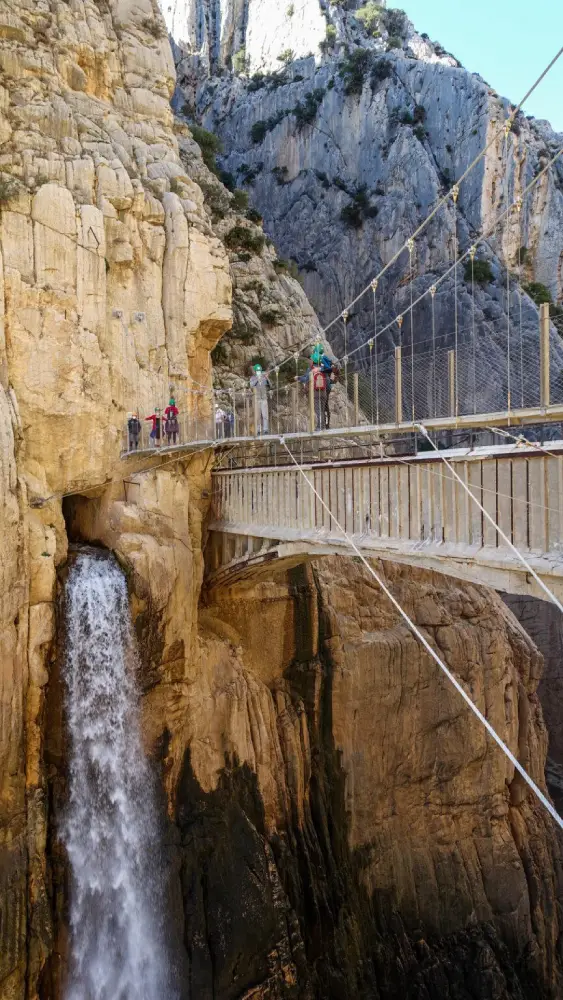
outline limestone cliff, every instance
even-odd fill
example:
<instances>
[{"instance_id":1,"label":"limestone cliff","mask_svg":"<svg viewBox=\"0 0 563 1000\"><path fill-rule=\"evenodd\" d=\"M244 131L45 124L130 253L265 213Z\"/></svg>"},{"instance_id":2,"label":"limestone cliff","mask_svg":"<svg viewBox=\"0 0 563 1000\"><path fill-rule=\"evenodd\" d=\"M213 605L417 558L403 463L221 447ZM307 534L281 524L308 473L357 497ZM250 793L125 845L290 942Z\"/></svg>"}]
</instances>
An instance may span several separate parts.
<instances>
[{"instance_id":1,"label":"limestone cliff","mask_svg":"<svg viewBox=\"0 0 563 1000\"><path fill-rule=\"evenodd\" d=\"M327 4L313 0L300 4L252 3L247 9L225 0L215 18L205 0L176 0L166 15L175 40L181 90L176 99L220 136L225 148L224 166L250 193L281 253L297 261L307 294L324 324L332 320L389 260L496 133L512 106L414 27L402 13L373 4ZM559 159L525 199L520 213L512 211L478 254L491 262L492 280L476 285L475 306L478 352L490 377L491 361L505 352L509 312L513 339L520 337L520 307L525 348L537 341L537 308L527 294L519 294L516 279L544 284L557 304L563 294L563 164ZM461 188L457 221L459 246L463 252L520 194L563 143L547 124L519 114L508 138L499 137ZM428 288L454 261L454 209L451 199L417 241L413 262L415 297ZM378 291L380 327L409 304L409 256L406 250L384 279ZM446 278L436 295L436 328L440 346L449 346L454 325L454 281ZM373 328L370 298L356 306L349 327L350 343L365 342ZM461 334L468 336L473 324L472 289L460 268L457 309ZM420 344L430 336L431 311L429 298L415 309L415 338ZM342 330L337 326L330 333L335 347L342 353ZM397 330L388 333L384 347L392 347ZM506 268L511 271L510 294L507 290Z\"/></svg>"},{"instance_id":2,"label":"limestone cliff","mask_svg":"<svg viewBox=\"0 0 563 1000\"><path fill-rule=\"evenodd\" d=\"M210 381L209 352L231 321L231 285L225 249L209 230L201 189L188 178L180 159L169 102L174 85L174 66L158 8L148 0L4 3L0 3L1 136L0 175L0 536L1 540L0 667L0 995L11 1000L35 996L41 970L52 945L47 863L47 778L44 764L45 702L55 621L56 569L66 559L67 543L61 496L110 483L122 497L128 472L118 461L127 410L149 413L165 399L172 383L179 395L192 378ZM189 478L157 472L145 479L149 520L153 508L192 511L174 526L166 520L161 544L156 541L157 530L136 533L130 558L146 565L154 596L164 575L171 591L181 578L183 637L189 646L192 624L184 594L197 595L203 565L196 502L190 503ZM194 466L199 496L206 477Z\"/></svg>"}]
</instances>

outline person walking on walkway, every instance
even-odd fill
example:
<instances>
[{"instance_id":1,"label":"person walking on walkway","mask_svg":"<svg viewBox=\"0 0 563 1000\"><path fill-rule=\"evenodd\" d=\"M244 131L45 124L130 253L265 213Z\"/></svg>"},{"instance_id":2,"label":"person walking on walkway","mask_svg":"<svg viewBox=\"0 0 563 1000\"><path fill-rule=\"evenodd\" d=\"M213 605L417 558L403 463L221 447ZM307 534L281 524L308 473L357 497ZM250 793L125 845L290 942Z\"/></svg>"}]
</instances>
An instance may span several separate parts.
<instances>
[{"instance_id":1,"label":"person walking on walkway","mask_svg":"<svg viewBox=\"0 0 563 1000\"><path fill-rule=\"evenodd\" d=\"M169 403L164 412L164 417L165 423L164 427L167 438L167 442L170 447L171 441L175 446L179 433L178 417L179 411L175 403L175 399L171 396Z\"/></svg>"},{"instance_id":2,"label":"person walking on walkway","mask_svg":"<svg viewBox=\"0 0 563 1000\"><path fill-rule=\"evenodd\" d=\"M268 392L271 388L271 383L260 364L255 364L253 367L254 374L250 377L250 387L255 395L256 404L255 408L256 412L256 435L263 435L269 433L269 415Z\"/></svg>"},{"instance_id":3,"label":"person walking on walkway","mask_svg":"<svg viewBox=\"0 0 563 1000\"><path fill-rule=\"evenodd\" d=\"M130 413L128 416L127 427L128 425L128 448L129 452L138 450L139 446L139 439L141 428L141 424L136 413Z\"/></svg>"},{"instance_id":4,"label":"person walking on walkway","mask_svg":"<svg viewBox=\"0 0 563 1000\"><path fill-rule=\"evenodd\" d=\"M161 444L162 426L161 408L156 408L153 414L145 418L145 420L152 420L152 428L150 434L150 438L153 443L154 447L159 448Z\"/></svg>"}]
</instances>

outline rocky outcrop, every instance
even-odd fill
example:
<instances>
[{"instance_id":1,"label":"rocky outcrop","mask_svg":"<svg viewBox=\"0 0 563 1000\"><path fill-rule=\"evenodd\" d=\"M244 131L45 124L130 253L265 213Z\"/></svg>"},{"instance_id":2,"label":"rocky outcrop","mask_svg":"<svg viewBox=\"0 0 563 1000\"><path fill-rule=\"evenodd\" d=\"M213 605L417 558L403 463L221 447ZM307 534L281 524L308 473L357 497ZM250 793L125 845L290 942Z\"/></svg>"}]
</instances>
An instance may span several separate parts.
<instances>
[{"instance_id":1,"label":"rocky outcrop","mask_svg":"<svg viewBox=\"0 0 563 1000\"><path fill-rule=\"evenodd\" d=\"M540 813L521 783L365 571L353 561L331 558L304 570L211 593L201 619L206 631L205 681L196 695L196 728L184 758L176 797L192 988L203 995L244 996L253 983L259 996L451 997L504 998L559 995L560 853L551 820ZM387 583L457 676L461 677L500 733L540 783L547 739L536 692L542 661L528 637L493 593L421 572L385 566Z\"/></svg>"},{"instance_id":2,"label":"rocky outcrop","mask_svg":"<svg viewBox=\"0 0 563 1000\"><path fill-rule=\"evenodd\" d=\"M224 166L250 193L281 253L297 261L307 294L324 324L334 319L404 243L493 137L512 107L475 74L471 74L414 28L399 11L381 11L372 3L358 11L309 1L295 9L293 4L262 19L262 31L271 41L256 42L250 13L248 23L241 9L226 3L220 25L220 43L215 46L201 4L179 0L169 25L174 34L180 8L187 10L188 37L178 29L178 67L186 108L220 136L225 148ZM509 305L513 342L519 344L521 306L524 355L529 360L537 355L537 308L527 294L520 294L515 278L545 284L556 303L562 296L563 163L559 160L524 199L521 212L511 212L478 253L491 262L492 280L478 285L474 297L478 355L490 376L506 351ZM506 141L500 136L461 187L457 215L458 240L462 252L515 200L562 144L546 123L527 119L520 113ZM413 264L415 298L444 273L454 260L454 208L451 199L417 240ZM405 251L378 287L379 327L390 322L410 304L409 254ZM450 347L454 324L454 276L440 284L436 300L436 329L441 347ZM458 275L457 303L460 335L467 340L473 328L473 291L462 266ZM349 325L349 345L365 342L373 330L371 295L355 306ZM414 335L421 348L432 327L429 297L414 310ZM325 20L325 36L320 43L314 27L304 36L301 18ZM274 50L274 24L284 19L283 54ZM237 62L229 72L229 56L237 44L243 46L248 65ZM338 325L329 332L335 348L343 354L342 328ZM399 333L393 326L381 349L392 347ZM190 26L207 24L207 34ZM506 268L512 273L508 294ZM513 389L519 378L515 363Z\"/></svg>"}]
</instances>

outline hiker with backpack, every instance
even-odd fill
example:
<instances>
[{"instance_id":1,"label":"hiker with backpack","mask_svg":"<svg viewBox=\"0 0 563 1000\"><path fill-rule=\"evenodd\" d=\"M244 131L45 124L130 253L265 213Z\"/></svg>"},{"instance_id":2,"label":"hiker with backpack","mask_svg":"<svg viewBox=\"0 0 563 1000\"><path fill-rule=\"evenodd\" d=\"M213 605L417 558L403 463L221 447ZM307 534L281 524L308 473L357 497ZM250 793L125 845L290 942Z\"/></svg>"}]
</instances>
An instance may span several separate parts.
<instances>
[{"instance_id":1,"label":"hiker with backpack","mask_svg":"<svg viewBox=\"0 0 563 1000\"><path fill-rule=\"evenodd\" d=\"M329 395L337 376L337 371L331 359L324 352L321 344L317 344L312 352L309 371L301 376L297 376L296 380L306 385L313 379L315 426L316 431L328 429L330 425Z\"/></svg>"}]
</instances>

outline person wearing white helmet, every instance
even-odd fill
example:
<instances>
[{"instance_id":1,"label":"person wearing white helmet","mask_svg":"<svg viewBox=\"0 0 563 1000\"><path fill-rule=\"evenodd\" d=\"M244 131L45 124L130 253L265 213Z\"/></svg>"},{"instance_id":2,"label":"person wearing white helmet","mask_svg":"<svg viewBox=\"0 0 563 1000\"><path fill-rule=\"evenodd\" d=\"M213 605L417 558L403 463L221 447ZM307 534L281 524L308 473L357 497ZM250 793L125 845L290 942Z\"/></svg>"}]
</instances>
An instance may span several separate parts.
<instances>
[{"instance_id":1,"label":"person wearing white helmet","mask_svg":"<svg viewBox=\"0 0 563 1000\"><path fill-rule=\"evenodd\" d=\"M256 414L257 426L256 431L257 435L265 434L269 434L269 417L268 392L271 388L271 383L260 364L253 365L253 374L250 379L250 388L255 392L256 400Z\"/></svg>"}]
</instances>

